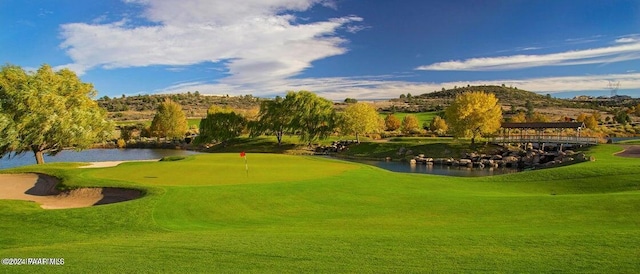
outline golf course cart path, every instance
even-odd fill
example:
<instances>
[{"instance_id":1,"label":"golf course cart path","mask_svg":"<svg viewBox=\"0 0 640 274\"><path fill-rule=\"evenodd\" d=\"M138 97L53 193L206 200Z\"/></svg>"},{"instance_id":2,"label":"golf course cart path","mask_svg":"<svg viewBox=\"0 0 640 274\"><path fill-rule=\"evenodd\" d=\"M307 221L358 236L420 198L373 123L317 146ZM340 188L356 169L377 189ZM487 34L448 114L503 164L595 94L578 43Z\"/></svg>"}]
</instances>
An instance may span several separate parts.
<instances>
[{"instance_id":1,"label":"golf course cart path","mask_svg":"<svg viewBox=\"0 0 640 274\"><path fill-rule=\"evenodd\" d=\"M640 156L640 145L625 145L623 151L615 154L616 156L627 157L639 158Z\"/></svg>"},{"instance_id":2,"label":"golf course cart path","mask_svg":"<svg viewBox=\"0 0 640 274\"><path fill-rule=\"evenodd\" d=\"M58 209L87 207L97 205L126 201L138 198L143 195L140 191L131 189L113 188L81 188L64 191L57 190L56 186L59 182L58 178L42 174L27 173L29 174L0 174L0 199L19 200L33 201L39 204L45 209Z\"/></svg>"}]
</instances>

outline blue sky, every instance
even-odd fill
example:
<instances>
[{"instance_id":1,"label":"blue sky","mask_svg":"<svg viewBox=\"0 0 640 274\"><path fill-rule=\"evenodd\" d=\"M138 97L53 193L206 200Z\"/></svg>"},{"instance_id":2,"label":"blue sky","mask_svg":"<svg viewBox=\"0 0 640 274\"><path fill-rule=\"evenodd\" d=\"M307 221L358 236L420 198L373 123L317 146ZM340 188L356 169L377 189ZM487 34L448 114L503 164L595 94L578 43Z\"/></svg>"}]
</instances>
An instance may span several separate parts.
<instances>
[{"instance_id":1,"label":"blue sky","mask_svg":"<svg viewBox=\"0 0 640 274\"><path fill-rule=\"evenodd\" d=\"M558 97L572 97L576 95L609 95L609 83L620 83L618 93L640 98L640 1L561 0L445 1L411 0L396 1L384 0L121 0L85 1L76 0L32 1L1 0L0 5L0 61L33 70L46 63L56 68L71 68L85 81L93 83L100 96L111 96L198 91L203 94L228 95L252 94L261 97L272 97L290 90L309 90L338 101L348 97L363 99L394 98L404 93L421 94L456 86L491 84L512 86Z\"/></svg>"}]
</instances>

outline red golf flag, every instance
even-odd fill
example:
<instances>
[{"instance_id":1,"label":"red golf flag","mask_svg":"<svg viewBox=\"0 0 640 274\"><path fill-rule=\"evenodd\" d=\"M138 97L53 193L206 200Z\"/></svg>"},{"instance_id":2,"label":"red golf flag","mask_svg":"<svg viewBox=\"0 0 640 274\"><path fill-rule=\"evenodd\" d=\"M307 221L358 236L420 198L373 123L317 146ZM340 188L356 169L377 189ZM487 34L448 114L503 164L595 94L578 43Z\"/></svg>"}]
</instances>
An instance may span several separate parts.
<instances>
[{"instance_id":1,"label":"red golf flag","mask_svg":"<svg viewBox=\"0 0 640 274\"><path fill-rule=\"evenodd\" d=\"M243 151L240 153L240 157L245 157L246 155L244 151Z\"/></svg>"}]
</instances>

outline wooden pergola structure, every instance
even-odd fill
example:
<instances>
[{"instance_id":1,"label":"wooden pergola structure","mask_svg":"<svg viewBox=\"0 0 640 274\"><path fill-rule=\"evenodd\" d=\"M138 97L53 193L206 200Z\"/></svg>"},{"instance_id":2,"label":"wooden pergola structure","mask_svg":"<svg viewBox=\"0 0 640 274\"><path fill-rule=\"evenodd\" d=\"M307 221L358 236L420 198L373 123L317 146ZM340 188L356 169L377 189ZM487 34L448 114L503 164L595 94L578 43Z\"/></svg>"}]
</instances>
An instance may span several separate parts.
<instances>
[{"instance_id":1,"label":"wooden pergola structure","mask_svg":"<svg viewBox=\"0 0 640 274\"><path fill-rule=\"evenodd\" d=\"M594 137L581 137L581 130L586 127L583 122L535 122L531 123L503 123L501 129L502 132L501 136L495 137L492 140L493 143L504 144L517 144L538 143L543 149L546 144L559 144L561 149L563 145L567 144L574 145L593 145L598 144L598 138ZM575 130L575 134L571 135L564 134L567 129ZM545 134L550 128L553 132ZM516 134L511 133L516 130L520 131ZM528 134L530 131L534 131L534 134Z\"/></svg>"}]
</instances>

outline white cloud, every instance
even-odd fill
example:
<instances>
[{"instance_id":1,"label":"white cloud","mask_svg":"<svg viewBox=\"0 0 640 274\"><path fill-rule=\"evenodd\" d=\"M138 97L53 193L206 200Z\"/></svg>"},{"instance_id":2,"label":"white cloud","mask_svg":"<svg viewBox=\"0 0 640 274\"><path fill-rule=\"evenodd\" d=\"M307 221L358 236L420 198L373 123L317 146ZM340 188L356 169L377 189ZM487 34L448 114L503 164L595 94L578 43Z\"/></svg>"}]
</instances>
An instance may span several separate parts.
<instances>
[{"instance_id":1,"label":"white cloud","mask_svg":"<svg viewBox=\"0 0 640 274\"><path fill-rule=\"evenodd\" d=\"M222 80L233 84L241 82L256 83L287 78L298 74L310 67L313 61L345 53L345 39L335 36L336 30L363 19L351 16L304 24L298 23L291 11L304 11L318 4L329 6L336 4L332 1L308 0L247 0L242 2L221 0L128 0L127 3L141 5L144 11L143 17L154 24L148 25L134 25L126 18L117 22L102 24L73 23L61 25L63 41L61 46L75 63L64 66L73 67L80 74L95 67L109 69L157 65L184 66L207 62L225 62L231 76Z\"/></svg>"},{"instance_id":2,"label":"white cloud","mask_svg":"<svg viewBox=\"0 0 640 274\"><path fill-rule=\"evenodd\" d=\"M637 42L639 41L635 38L629 37L623 37L625 38L620 38L615 40L616 43L632 43Z\"/></svg>"},{"instance_id":3,"label":"white cloud","mask_svg":"<svg viewBox=\"0 0 640 274\"><path fill-rule=\"evenodd\" d=\"M462 71L478 71L499 70L518 69L545 66L560 66L590 64L602 64L640 59L640 43L627 43L606 47L547 54L535 55L517 55L493 57L474 58L463 60L455 60L417 67L416 70Z\"/></svg>"}]
</instances>

